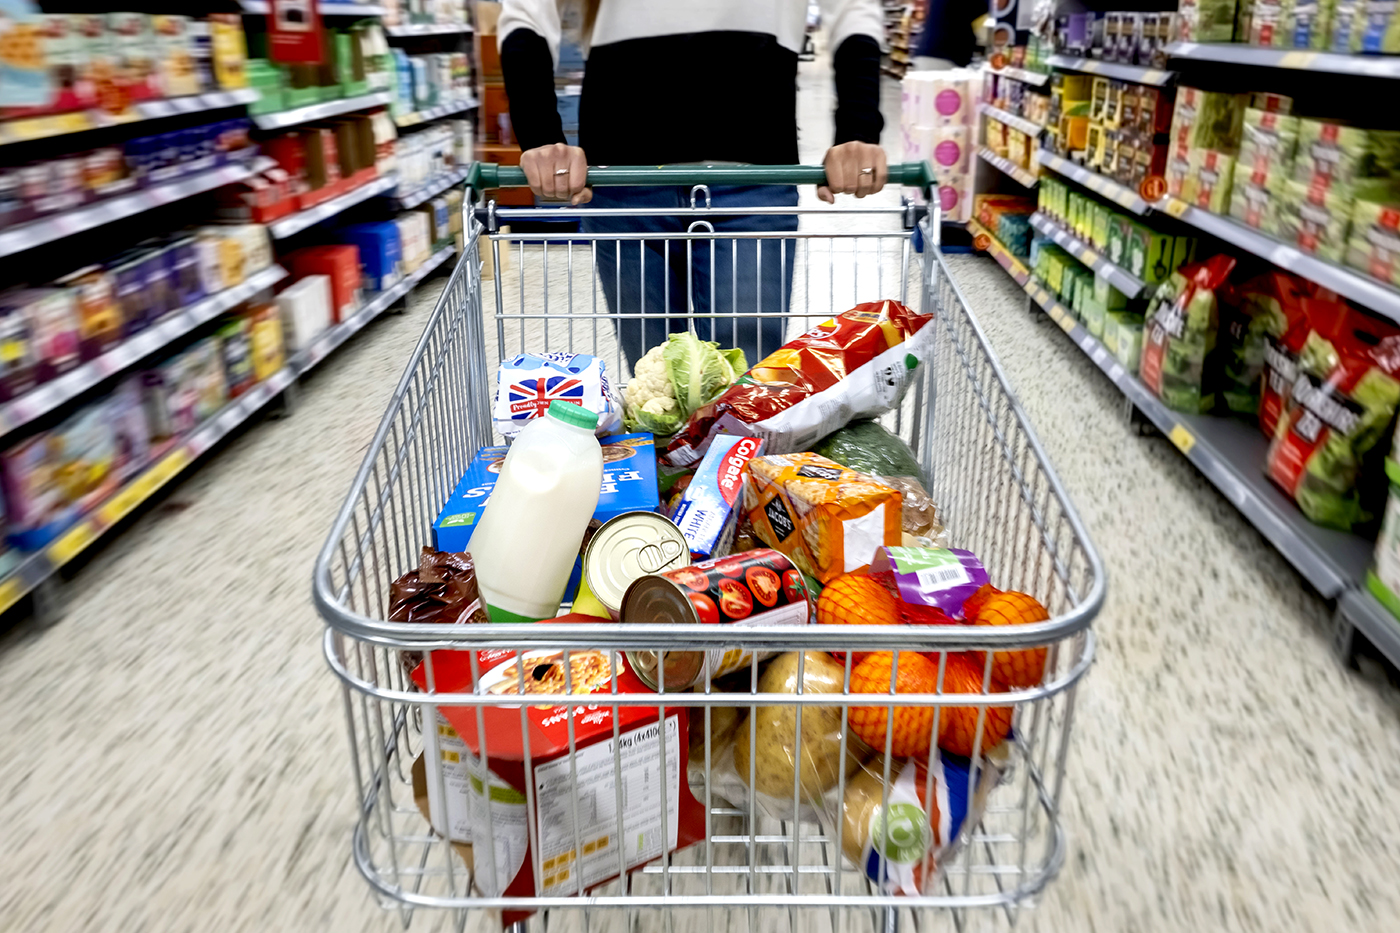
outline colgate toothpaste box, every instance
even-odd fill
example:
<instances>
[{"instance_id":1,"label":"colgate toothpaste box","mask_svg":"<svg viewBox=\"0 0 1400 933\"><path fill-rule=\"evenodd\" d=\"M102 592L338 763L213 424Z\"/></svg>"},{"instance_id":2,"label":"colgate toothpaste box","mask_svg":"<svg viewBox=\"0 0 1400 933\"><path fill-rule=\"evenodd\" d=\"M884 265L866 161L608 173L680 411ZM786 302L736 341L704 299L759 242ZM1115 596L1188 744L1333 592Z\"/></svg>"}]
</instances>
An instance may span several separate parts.
<instances>
[{"instance_id":1,"label":"colgate toothpaste box","mask_svg":"<svg viewBox=\"0 0 1400 933\"><path fill-rule=\"evenodd\" d=\"M694 560L705 560L728 552L733 542L740 509L736 508L743 486L742 467L748 460L761 454L765 443L761 438L720 434L714 438L689 483L682 493L670 516L686 537Z\"/></svg>"},{"instance_id":2,"label":"colgate toothpaste box","mask_svg":"<svg viewBox=\"0 0 1400 933\"><path fill-rule=\"evenodd\" d=\"M570 651L493 649L475 652L479 679L472 678L472 651L433 651L433 682L438 692L500 696L501 703L480 708L486 734L479 733L476 706L435 706L458 739L470 778L455 788L468 815L476 883L487 896L575 896L609 880L704 838L704 806L692 795L687 780L689 732L685 707L609 705L607 694L654 694L631 669L626 657L588 648ZM531 695L581 695L569 705L531 704ZM591 616L570 615L547 620L552 623L596 622ZM411 674L418 687L427 690L426 661ZM507 924L528 916L527 912L506 910L502 919Z\"/></svg>"}]
</instances>

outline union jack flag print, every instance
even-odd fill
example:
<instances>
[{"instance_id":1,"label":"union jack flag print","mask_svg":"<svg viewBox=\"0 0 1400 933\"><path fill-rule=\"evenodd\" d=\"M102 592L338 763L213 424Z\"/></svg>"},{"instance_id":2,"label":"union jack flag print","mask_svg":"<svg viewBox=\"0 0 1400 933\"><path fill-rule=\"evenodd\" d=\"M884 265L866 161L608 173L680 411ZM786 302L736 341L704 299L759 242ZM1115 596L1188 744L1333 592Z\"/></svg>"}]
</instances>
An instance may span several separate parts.
<instances>
[{"instance_id":1,"label":"union jack flag print","mask_svg":"<svg viewBox=\"0 0 1400 933\"><path fill-rule=\"evenodd\" d=\"M513 420L533 418L544 414L551 402L558 399L583 406L585 390L584 382L576 377L563 375L523 379L511 384L508 389L509 412Z\"/></svg>"}]
</instances>

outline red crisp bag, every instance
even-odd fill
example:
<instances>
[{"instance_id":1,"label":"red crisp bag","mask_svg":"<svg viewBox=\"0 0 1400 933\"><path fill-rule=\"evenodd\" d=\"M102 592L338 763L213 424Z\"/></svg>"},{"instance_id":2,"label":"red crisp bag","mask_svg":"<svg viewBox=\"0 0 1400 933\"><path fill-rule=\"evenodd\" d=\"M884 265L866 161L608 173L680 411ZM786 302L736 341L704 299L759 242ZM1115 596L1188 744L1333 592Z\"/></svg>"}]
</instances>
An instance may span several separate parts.
<instances>
[{"instance_id":1,"label":"red crisp bag","mask_svg":"<svg viewBox=\"0 0 1400 933\"><path fill-rule=\"evenodd\" d=\"M713 402L695 411L667 448L665 460L673 466L684 467L701 459L716 434L760 436L765 442L765 453L783 454L803 450L854 419L878 416L898 404L930 348L932 331L925 327L933 316L918 314L896 301L865 302L810 330L763 359Z\"/></svg>"}]
</instances>

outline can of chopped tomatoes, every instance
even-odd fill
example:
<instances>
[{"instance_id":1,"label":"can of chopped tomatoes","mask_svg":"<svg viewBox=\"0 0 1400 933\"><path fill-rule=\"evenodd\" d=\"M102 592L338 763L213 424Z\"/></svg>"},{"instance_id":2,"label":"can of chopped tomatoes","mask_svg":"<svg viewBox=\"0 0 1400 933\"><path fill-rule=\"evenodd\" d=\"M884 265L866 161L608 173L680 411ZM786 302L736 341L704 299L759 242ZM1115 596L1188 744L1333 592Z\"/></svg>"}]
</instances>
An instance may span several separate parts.
<instances>
[{"instance_id":1,"label":"can of chopped tomatoes","mask_svg":"<svg viewBox=\"0 0 1400 933\"><path fill-rule=\"evenodd\" d=\"M802 576L787 557L774 549L757 549L637 578L626 590L621 609L622 623L677 624L732 624L746 627L808 624L812 616L810 595ZM653 689L661 690L664 669L664 692L682 691L701 681L739 670L754 660L754 653L746 649L714 649L706 650L636 650L625 652L634 672Z\"/></svg>"}]
</instances>

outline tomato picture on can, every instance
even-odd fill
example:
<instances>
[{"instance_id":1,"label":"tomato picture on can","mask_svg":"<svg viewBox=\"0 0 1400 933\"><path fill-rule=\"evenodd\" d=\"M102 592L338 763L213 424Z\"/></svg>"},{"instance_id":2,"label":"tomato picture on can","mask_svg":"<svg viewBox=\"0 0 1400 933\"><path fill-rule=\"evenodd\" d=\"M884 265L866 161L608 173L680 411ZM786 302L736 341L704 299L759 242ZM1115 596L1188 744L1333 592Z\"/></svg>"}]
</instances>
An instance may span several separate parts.
<instances>
[{"instance_id":1,"label":"tomato picture on can","mask_svg":"<svg viewBox=\"0 0 1400 933\"><path fill-rule=\"evenodd\" d=\"M704 594L711 606L718 608L718 622L743 622L747 624L803 624L807 622L808 596L800 575L785 555L770 549L760 549L731 555L664 572L658 575L696 595ZM701 623L711 622L697 600L691 599ZM781 618L763 618L768 612L777 612ZM792 579L798 582L784 586L784 581Z\"/></svg>"},{"instance_id":2,"label":"tomato picture on can","mask_svg":"<svg viewBox=\"0 0 1400 933\"><path fill-rule=\"evenodd\" d=\"M623 622L647 624L729 624L747 627L808 624L811 620L811 600L801 574L786 556L775 550L761 548L637 578L626 592L621 613ZM626 653L636 672L651 686L657 687L663 665L667 690L684 689L706 676L715 677L736 670L754 659L751 651L735 648L703 651L630 651Z\"/></svg>"}]
</instances>

